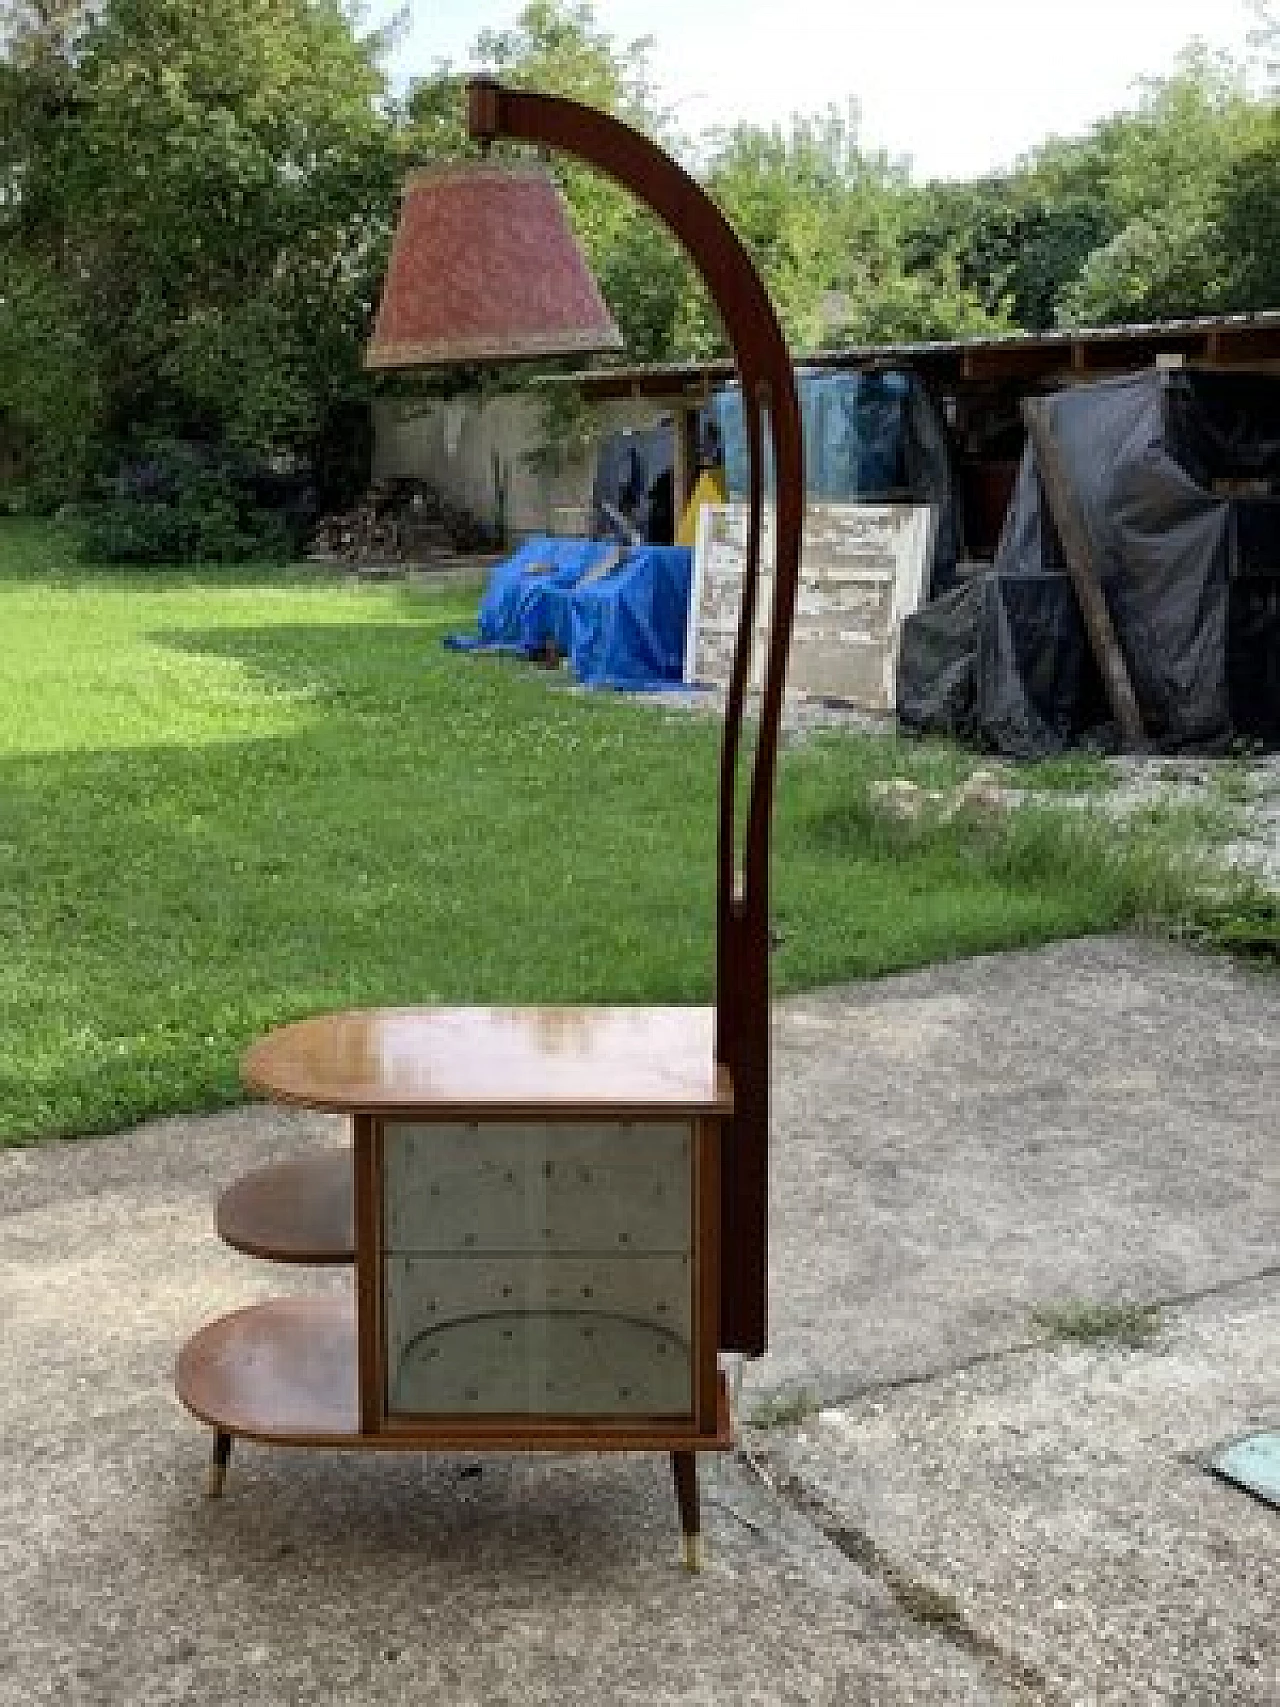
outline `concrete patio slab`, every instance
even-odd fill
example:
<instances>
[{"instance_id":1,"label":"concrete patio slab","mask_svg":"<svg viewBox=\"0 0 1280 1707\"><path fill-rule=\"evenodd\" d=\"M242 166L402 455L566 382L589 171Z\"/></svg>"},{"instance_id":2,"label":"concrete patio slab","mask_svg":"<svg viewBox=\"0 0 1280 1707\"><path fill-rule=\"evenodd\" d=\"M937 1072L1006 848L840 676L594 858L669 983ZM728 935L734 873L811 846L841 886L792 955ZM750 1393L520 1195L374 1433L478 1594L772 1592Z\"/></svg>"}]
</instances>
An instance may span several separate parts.
<instances>
[{"instance_id":1,"label":"concrete patio slab","mask_svg":"<svg viewBox=\"0 0 1280 1707\"><path fill-rule=\"evenodd\" d=\"M824 1401L946 1368L1028 1340L1032 1308L1061 1299L1171 1299L1242 1281L1280 1262L1280 978L1161 943L1122 938L1069 942L1028 954L990 956L778 1004L776 1019L771 1351L750 1373L756 1388L810 1389Z\"/></svg>"},{"instance_id":2,"label":"concrete patio slab","mask_svg":"<svg viewBox=\"0 0 1280 1707\"><path fill-rule=\"evenodd\" d=\"M1195 1703L1197 1707L1273 1707L1280 1699L1280 1521L1275 1510L1206 1472L1207 1459L1223 1439L1280 1419L1280 1279L1206 1299L1169 1317L1150 1350L1051 1348L1009 1355L970 1370L828 1411L764 1451L780 1488L854 1558L872 1546L882 1579L909 1583L948 1611L956 1630L979 1633L1013 1666L1037 1674L1047 1699L1109 1707L1157 1701Z\"/></svg>"},{"instance_id":3,"label":"concrete patio slab","mask_svg":"<svg viewBox=\"0 0 1280 1707\"><path fill-rule=\"evenodd\" d=\"M778 1004L776 1029L772 1351L747 1371L742 1408L787 1424L744 1433L742 1451L707 1469L708 1571L691 1580L674 1566L677 1525L661 1459L467 1460L290 1453L237 1445L224 1502L199 1497L208 1438L172 1397L172 1361L185 1334L217 1311L283 1290L346 1286L346 1275L271 1270L218 1246L211 1227L215 1192L245 1169L342 1129L322 1118L261 1107L155 1124L125 1135L0 1154L0 1703L537 1702L960 1703L1277 1701L1277 1515L1201 1472L1198 1456L1227 1435L1280 1421L1276 1350L1280 1243L1280 981L1160 944L1117 938L980 960ZM1074 1299L1163 1303L1159 1340L1141 1353L1039 1344L1033 1308Z\"/></svg>"}]
</instances>

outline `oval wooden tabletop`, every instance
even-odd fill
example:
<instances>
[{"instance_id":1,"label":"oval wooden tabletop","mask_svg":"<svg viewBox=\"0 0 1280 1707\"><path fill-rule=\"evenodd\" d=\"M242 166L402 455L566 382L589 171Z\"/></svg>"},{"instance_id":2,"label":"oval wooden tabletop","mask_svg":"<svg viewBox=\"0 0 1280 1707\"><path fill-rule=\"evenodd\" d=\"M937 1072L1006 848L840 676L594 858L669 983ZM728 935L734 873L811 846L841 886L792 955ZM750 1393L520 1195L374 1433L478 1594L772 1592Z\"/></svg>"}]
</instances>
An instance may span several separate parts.
<instances>
[{"instance_id":1,"label":"oval wooden tabletop","mask_svg":"<svg viewBox=\"0 0 1280 1707\"><path fill-rule=\"evenodd\" d=\"M240 1067L245 1086L278 1100L336 1111L422 1113L440 1118L612 1116L626 1118L732 1112L732 1092L727 1068L713 1059L714 1017L711 1008L538 1008L416 1008L353 1010L318 1016L271 1032L247 1051Z\"/></svg>"}]
</instances>

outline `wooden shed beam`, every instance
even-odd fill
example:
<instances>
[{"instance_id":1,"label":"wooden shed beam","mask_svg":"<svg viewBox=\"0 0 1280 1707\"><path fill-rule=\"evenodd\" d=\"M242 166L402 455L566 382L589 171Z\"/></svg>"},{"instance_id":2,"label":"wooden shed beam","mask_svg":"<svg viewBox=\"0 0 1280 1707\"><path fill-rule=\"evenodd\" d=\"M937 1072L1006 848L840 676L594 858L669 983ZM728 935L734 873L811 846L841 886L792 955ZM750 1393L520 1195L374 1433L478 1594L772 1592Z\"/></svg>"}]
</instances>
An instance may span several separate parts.
<instances>
[{"instance_id":1,"label":"wooden shed beam","mask_svg":"<svg viewBox=\"0 0 1280 1707\"><path fill-rule=\"evenodd\" d=\"M1027 399L1022 402L1022 413L1084 621L1090 644L1100 671L1111 710L1119 726L1126 749L1140 751L1149 745L1131 680L1105 600L1085 520L1067 473L1053 429L1049 403L1043 399Z\"/></svg>"}]
</instances>

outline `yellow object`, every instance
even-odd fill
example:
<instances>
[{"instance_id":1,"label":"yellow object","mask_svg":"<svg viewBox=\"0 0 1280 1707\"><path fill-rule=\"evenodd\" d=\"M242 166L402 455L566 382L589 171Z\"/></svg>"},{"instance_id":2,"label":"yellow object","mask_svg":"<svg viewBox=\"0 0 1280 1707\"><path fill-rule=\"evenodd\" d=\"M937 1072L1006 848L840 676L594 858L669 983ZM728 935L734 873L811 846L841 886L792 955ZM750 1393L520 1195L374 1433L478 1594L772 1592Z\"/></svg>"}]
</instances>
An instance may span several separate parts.
<instances>
[{"instance_id":1,"label":"yellow object","mask_svg":"<svg viewBox=\"0 0 1280 1707\"><path fill-rule=\"evenodd\" d=\"M692 548L696 545L698 517L703 507L710 504L724 504L727 500L727 488L722 469L704 469L700 475L681 519L676 535L676 545Z\"/></svg>"}]
</instances>

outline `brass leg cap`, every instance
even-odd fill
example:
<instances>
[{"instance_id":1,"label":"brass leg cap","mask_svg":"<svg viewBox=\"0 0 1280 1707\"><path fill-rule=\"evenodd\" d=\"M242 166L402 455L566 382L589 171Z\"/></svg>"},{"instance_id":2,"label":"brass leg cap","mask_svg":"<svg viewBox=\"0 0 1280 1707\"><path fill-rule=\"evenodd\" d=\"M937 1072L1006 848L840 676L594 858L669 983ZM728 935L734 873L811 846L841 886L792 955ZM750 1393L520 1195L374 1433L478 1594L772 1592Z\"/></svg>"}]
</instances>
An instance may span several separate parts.
<instances>
[{"instance_id":1,"label":"brass leg cap","mask_svg":"<svg viewBox=\"0 0 1280 1707\"><path fill-rule=\"evenodd\" d=\"M682 1560L685 1570L691 1573L700 1573L703 1566L703 1556L700 1533L684 1534L682 1549Z\"/></svg>"},{"instance_id":2,"label":"brass leg cap","mask_svg":"<svg viewBox=\"0 0 1280 1707\"><path fill-rule=\"evenodd\" d=\"M220 1498L224 1491L226 1476L226 1466L216 1462L209 1465L206 1473L205 1490L206 1498L212 1500Z\"/></svg>"}]
</instances>

